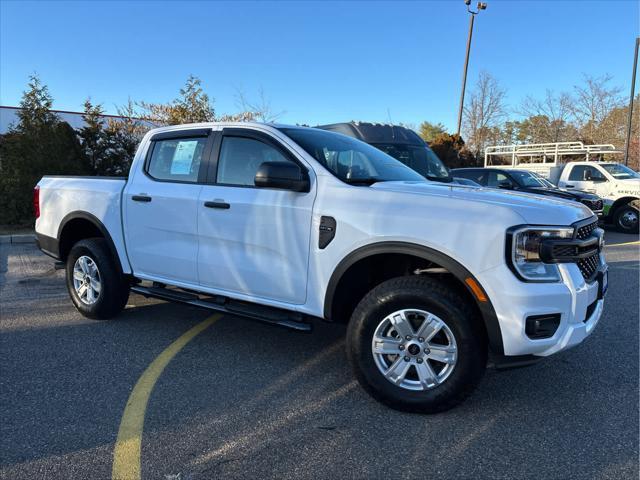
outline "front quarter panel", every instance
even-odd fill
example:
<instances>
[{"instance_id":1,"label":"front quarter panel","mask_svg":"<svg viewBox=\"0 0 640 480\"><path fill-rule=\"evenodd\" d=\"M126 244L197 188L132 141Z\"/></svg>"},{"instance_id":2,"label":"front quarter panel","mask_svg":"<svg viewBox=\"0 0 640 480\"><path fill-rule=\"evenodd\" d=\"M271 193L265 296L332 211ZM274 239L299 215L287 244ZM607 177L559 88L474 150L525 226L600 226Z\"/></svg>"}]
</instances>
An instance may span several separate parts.
<instances>
[{"instance_id":1,"label":"front quarter panel","mask_svg":"<svg viewBox=\"0 0 640 480\"><path fill-rule=\"evenodd\" d=\"M344 184L331 177L318 175L319 191L313 215L307 310L311 313L321 316L328 284L337 265L352 252L364 246L384 242L402 242L430 248L447 256L461 264L475 276L485 270L504 264L505 235L507 226L524 223L523 218L509 208L472 202L449 197L447 193L449 187L443 186L440 193L429 196L408 194L365 187L355 187ZM332 242L324 250L317 247L321 216L330 216L336 219L336 234Z\"/></svg>"}]
</instances>

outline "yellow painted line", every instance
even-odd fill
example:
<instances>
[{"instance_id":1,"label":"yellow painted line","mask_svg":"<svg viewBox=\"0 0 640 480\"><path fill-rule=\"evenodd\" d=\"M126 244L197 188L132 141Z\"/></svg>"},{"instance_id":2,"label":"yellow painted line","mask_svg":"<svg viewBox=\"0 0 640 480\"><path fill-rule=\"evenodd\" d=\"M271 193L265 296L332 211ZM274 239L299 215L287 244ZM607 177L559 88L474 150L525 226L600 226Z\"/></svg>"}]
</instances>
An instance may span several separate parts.
<instances>
[{"instance_id":1,"label":"yellow painted line","mask_svg":"<svg viewBox=\"0 0 640 480\"><path fill-rule=\"evenodd\" d=\"M158 379L167 365L186 344L220 318L221 314L216 314L198 324L186 332L165 349L149 366L139 379L129 397L121 421L115 446L112 473L112 480L137 480L141 478L141 442L146 408L152 391Z\"/></svg>"},{"instance_id":2,"label":"yellow painted line","mask_svg":"<svg viewBox=\"0 0 640 480\"><path fill-rule=\"evenodd\" d=\"M605 246L611 247L620 246L639 245L640 245L640 241L632 241L634 242L630 242L615 244L611 244Z\"/></svg>"}]
</instances>

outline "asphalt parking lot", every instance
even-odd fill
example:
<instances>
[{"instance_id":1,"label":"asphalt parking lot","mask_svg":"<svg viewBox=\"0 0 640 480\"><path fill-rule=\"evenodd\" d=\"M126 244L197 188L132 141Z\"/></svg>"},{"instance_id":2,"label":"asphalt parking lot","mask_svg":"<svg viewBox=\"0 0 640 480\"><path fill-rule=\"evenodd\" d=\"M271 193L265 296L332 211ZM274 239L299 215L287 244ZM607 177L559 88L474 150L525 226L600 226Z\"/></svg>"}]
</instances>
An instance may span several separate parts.
<instances>
[{"instance_id":1,"label":"asphalt parking lot","mask_svg":"<svg viewBox=\"0 0 640 480\"><path fill-rule=\"evenodd\" d=\"M343 326L317 323L313 335L297 333L230 316L219 318L176 353L161 373L146 405L140 452L142 478L179 480L210 478L537 478L638 478L639 332L639 247L631 236L607 232L606 256L610 266L610 284L604 316L593 335L583 344L529 368L500 372L489 370L477 392L464 405L443 414L428 416L399 413L376 403L357 386L345 361ZM111 478L118 431L132 389L145 370L176 339L212 315L208 311L131 296L127 309L118 319L100 323L78 315L67 296L62 272L53 270L53 262L30 245L0 245L0 409L0 477L4 479L35 478Z\"/></svg>"}]
</instances>

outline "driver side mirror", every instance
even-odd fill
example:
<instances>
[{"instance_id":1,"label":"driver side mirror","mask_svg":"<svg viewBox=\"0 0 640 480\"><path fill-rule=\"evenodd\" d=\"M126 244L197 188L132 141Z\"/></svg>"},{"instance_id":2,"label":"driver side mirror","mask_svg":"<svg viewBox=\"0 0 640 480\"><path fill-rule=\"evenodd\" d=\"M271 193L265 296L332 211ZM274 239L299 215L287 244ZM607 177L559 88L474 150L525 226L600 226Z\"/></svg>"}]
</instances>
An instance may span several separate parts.
<instances>
[{"instance_id":1,"label":"driver side mirror","mask_svg":"<svg viewBox=\"0 0 640 480\"><path fill-rule=\"evenodd\" d=\"M308 192L310 189L310 181L307 173L302 170L300 166L292 162L264 162L259 166L254 179L255 186L265 188L272 188L295 191L296 192Z\"/></svg>"}]
</instances>

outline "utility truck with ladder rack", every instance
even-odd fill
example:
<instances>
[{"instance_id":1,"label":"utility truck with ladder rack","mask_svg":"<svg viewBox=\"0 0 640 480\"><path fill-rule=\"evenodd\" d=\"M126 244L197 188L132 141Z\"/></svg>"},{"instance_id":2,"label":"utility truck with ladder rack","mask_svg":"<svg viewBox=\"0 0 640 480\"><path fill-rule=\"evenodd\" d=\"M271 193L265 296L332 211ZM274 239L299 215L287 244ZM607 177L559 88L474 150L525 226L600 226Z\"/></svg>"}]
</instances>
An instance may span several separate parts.
<instances>
[{"instance_id":1,"label":"utility truck with ladder rack","mask_svg":"<svg viewBox=\"0 0 640 480\"><path fill-rule=\"evenodd\" d=\"M513 168L537 173L563 189L582 190L598 194L604 201L604 222L613 224L618 230L628 233L638 233L640 205L640 174L622 164L609 160L623 152L611 144L589 145L577 142L568 142L491 146L485 148L485 167L497 167L503 169Z\"/></svg>"}]
</instances>

